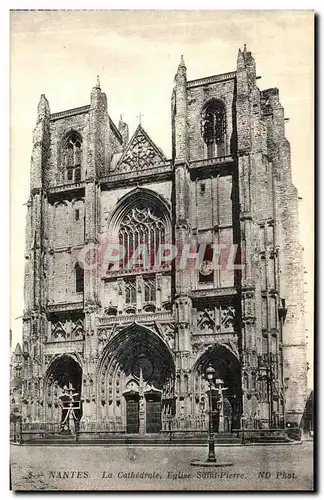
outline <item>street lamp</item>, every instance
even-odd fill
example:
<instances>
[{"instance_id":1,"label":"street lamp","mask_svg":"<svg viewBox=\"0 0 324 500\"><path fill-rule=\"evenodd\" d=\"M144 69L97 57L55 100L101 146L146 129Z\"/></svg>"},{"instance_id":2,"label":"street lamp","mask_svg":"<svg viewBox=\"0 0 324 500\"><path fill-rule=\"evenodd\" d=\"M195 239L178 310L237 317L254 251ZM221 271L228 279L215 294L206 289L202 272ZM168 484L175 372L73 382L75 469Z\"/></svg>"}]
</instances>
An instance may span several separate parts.
<instances>
[{"instance_id":1,"label":"street lamp","mask_svg":"<svg viewBox=\"0 0 324 500\"><path fill-rule=\"evenodd\" d=\"M241 420L242 436L242 445L245 445L245 438L244 434L245 424L245 416L243 412L241 416Z\"/></svg>"},{"instance_id":2,"label":"street lamp","mask_svg":"<svg viewBox=\"0 0 324 500\"><path fill-rule=\"evenodd\" d=\"M274 389L273 391L274 377L274 369L276 362L275 356L271 352L263 355L263 365L266 370L267 391L269 407L269 427L272 428L273 426L273 397Z\"/></svg>"},{"instance_id":3,"label":"street lamp","mask_svg":"<svg viewBox=\"0 0 324 500\"><path fill-rule=\"evenodd\" d=\"M208 382L209 388L209 420L208 443L209 447L208 456L206 461L198 460L194 460L189 463L193 466L204 467L224 467L234 465L230 462L217 462L215 454L215 442L213 430L212 417L212 383L214 379L215 375L215 370L210 364L205 373L206 378ZM221 394L221 388L217 391Z\"/></svg>"},{"instance_id":4,"label":"street lamp","mask_svg":"<svg viewBox=\"0 0 324 500\"><path fill-rule=\"evenodd\" d=\"M206 370L206 376L208 381L209 387L209 434L208 439L209 445L209 449L207 461L210 462L216 462L215 451L215 443L213 430L212 417L212 384L215 374L215 370L210 364L209 366Z\"/></svg>"}]
</instances>

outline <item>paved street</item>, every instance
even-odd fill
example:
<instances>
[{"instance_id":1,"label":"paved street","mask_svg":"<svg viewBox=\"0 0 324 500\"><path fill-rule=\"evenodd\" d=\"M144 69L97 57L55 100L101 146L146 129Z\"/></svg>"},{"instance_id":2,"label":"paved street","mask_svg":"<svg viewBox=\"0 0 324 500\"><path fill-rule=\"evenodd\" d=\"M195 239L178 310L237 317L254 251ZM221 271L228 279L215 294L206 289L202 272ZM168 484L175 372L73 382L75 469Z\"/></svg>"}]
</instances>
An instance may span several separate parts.
<instances>
[{"instance_id":1,"label":"paved street","mask_svg":"<svg viewBox=\"0 0 324 500\"><path fill-rule=\"evenodd\" d=\"M12 489L17 490L155 490L247 490L255 489L266 490L312 490L313 450L313 442L305 442L297 445L254 446L236 447L217 447L217 456L219 461L233 462L233 466L216 468L212 467L194 467L189 464L192 459L205 460L208 448L189 446L185 447L83 446L52 446L48 447L11 445Z\"/></svg>"}]
</instances>

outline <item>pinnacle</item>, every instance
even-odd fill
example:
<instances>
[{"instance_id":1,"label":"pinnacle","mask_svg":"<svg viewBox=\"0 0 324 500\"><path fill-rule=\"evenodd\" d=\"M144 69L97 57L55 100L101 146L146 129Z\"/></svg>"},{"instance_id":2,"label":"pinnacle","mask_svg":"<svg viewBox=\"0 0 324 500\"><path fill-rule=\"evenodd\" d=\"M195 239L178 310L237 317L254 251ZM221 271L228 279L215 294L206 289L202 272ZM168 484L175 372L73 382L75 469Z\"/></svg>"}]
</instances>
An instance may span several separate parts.
<instances>
[{"instance_id":1,"label":"pinnacle","mask_svg":"<svg viewBox=\"0 0 324 500\"><path fill-rule=\"evenodd\" d=\"M46 105L48 102L45 94L41 94L39 101L39 105Z\"/></svg>"},{"instance_id":2,"label":"pinnacle","mask_svg":"<svg viewBox=\"0 0 324 500\"><path fill-rule=\"evenodd\" d=\"M39 101L37 110L37 114L39 119L42 119L50 115L50 110L48 101L45 95L46 94L41 94Z\"/></svg>"},{"instance_id":3,"label":"pinnacle","mask_svg":"<svg viewBox=\"0 0 324 500\"><path fill-rule=\"evenodd\" d=\"M101 89L99 75L97 75L96 83L95 88L99 89L100 91Z\"/></svg>"},{"instance_id":4,"label":"pinnacle","mask_svg":"<svg viewBox=\"0 0 324 500\"><path fill-rule=\"evenodd\" d=\"M181 55L179 67L183 67L186 68L183 55Z\"/></svg>"},{"instance_id":5,"label":"pinnacle","mask_svg":"<svg viewBox=\"0 0 324 500\"><path fill-rule=\"evenodd\" d=\"M244 62L244 52L242 52L241 48L239 48L237 57L238 59L239 60L243 60Z\"/></svg>"},{"instance_id":6,"label":"pinnacle","mask_svg":"<svg viewBox=\"0 0 324 500\"><path fill-rule=\"evenodd\" d=\"M18 342L15 348L15 349L14 353L17 354L22 354L22 350L19 342Z\"/></svg>"}]
</instances>

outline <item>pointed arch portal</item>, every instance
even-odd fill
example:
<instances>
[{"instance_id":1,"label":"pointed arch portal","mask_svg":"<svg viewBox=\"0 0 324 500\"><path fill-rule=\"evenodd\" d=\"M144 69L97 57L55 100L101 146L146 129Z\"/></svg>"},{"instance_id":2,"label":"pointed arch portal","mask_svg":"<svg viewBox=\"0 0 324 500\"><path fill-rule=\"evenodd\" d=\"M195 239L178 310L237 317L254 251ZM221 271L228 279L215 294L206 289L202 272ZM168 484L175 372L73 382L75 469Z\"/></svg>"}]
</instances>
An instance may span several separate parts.
<instances>
[{"instance_id":1,"label":"pointed arch portal","mask_svg":"<svg viewBox=\"0 0 324 500\"><path fill-rule=\"evenodd\" d=\"M196 363L195 367L196 377L204 381L206 393L205 402L205 407L209 408L210 402L212 405L212 426L215 432L229 431L233 428L240 428L240 416L242 412L241 368L239 360L232 351L222 344L214 344L202 354ZM213 367L215 371L213 387L210 395L208 385L206 379L206 371L209 366ZM226 390L221 392L217 391L220 387Z\"/></svg>"},{"instance_id":2,"label":"pointed arch portal","mask_svg":"<svg viewBox=\"0 0 324 500\"><path fill-rule=\"evenodd\" d=\"M59 423L61 419L61 411L59 398L63 393L64 386L72 386L78 394L81 394L82 374L82 369L80 365L73 356L66 354L55 359L48 368L45 378L44 390L45 412L45 421Z\"/></svg>"},{"instance_id":3,"label":"pointed arch portal","mask_svg":"<svg viewBox=\"0 0 324 500\"><path fill-rule=\"evenodd\" d=\"M173 356L167 344L156 333L145 327L135 323L118 333L107 346L102 357L99 369L99 419L109 424L112 429L121 430L131 433L158 433L161 429L162 415L172 411L172 404L175 368Z\"/></svg>"}]
</instances>

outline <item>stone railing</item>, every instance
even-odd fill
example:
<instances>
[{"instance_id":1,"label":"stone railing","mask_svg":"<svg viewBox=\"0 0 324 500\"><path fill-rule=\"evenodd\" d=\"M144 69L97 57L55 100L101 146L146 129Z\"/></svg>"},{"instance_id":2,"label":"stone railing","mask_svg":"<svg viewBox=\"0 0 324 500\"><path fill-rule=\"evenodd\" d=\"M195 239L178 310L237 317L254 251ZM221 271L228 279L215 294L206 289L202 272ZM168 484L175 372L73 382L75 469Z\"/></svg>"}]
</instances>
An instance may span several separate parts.
<instances>
[{"instance_id":1,"label":"stone railing","mask_svg":"<svg viewBox=\"0 0 324 500\"><path fill-rule=\"evenodd\" d=\"M187 88L191 88L193 87L215 83L222 81L231 80L235 78L236 76L236 71L232 71L234 72L228 72L223 74L215 75L198 79L192 80L187 82Z\"/></svg>"},{"instance_id":2,"label":"stone railing","mask_svg":"<svg viewBox=\"0 0 324 500\"><path fill-rule=\"evenodd\" d=\"M179 416L175 416L171 417L167 415L162 416L162 432L175 432L179 431L197 432L204 432L208 430L208 417L205 415L190 415L181 417Z\"/></svg>"},{"instance_id":3,"label":"stone railing","mask_svg":"<svg viewBox=\"0 0 324 500\"><path fill-rule=\"evenodd\" d=\"M236 288L232 287L227 287L223 288L209 288L192 290L189 295L194 299L196 299L206 297L216 296L218 297L235 295L238 293L237 292Z\"/></svg>"},{"instance_id":4,"label":"stone railing","mask_svg":"<svg viewBox=\"0 0 324 500\"><path fill-rule=\"evenodd\" d=\"M165 264L166 265L152 267L148 268L146 267L140 268L133 268L133 267L129 269L125 268L117 269L112 269L102 276L102 279L107 280L113 280L117 278L130 275L133 276L145 274L146 275L150 274L163 273L167 273L171 271L171 265Z\"/></svg>"},{"instance_id":5,"label":"stone railing","mask_svg":"<svg viewBox=\"0 0 324 500\"><path fill-rule=\"evenodd\" d=\"M48 312L65 311L72 310L76 310L83 309L84 305L83 301L78 301L74 302L59 303L53 304L47 304L46 308Z\"/></svg>"},{"instance_id":6,"label":"stone railing","mask_svg":"<svg viewBox=\"0 0 324 500\"><path fill-rule=\"evenodd\" d=\"M167 312L142 313L136 314L122 315L112 316L98 317L97 322L98 326L101 326L111 324L131 323L135 322L145 323L157 321L173 321L173 317L171 312L167 311Z\"/></svg>"},{"instance_id":7,"label":"stone railing","mask_svg":"<svg viewBox=\"0 0 324 500\"><path fill-rule=\"evenodd\" d=\"M141 170L137 170L134 176L134 171L118 172L113 171L106 176L100 179L100 183L109 185L113 184L117 184L120 182L128 181L137 184L139 177L149 179L152 175L154 178L161 175L171 175L172 170L172 166L171 161L165 161L167 162L159 163L153 167Z\"/></svg>"},{"instance_id":8,"label":"stone railing","mask_svg":"<svg viewBox=\"0 0 324 500\"><path fill-rule=\"evenodd\" d=\"M209 167L213 167L227 164L231 164L235 161L231 155L225 155L227 156L222 156L209 159L195 160L190 162L190 169L197 169Z\"/></svg>"},{"instance_id":9,"label":"stone railing","mask_svg":"<svg viewBox=\"0 0 324 500\"><path fill-rule=\"evenodd\" d=\"M113 419L106 421L102 422L92 421L86 421L81 418L80 425L80 432L91 432L95 433L99 432L116 433L125 433L126 431L125 426L121 420Z\"/></svg>"},{"instance_id":10,"label":"stone railing","mask_svg":"<svg viewBox=\"0 0 324 500\"><path fill-rule=\"evenodd\" d=\"M75 183L68 183L57 186L50 187L48 188L48 192L50 195L52 194L69 191L73 191L84 188L85 187L85 183L82 181Z\"/></svg>"},{"instance_id":11,"label":"stone railing","mask_svg":"<svg viewBox=\"0 0 324 500\"><path fill-rule=\"evenodd\" d=\"M25 433L31 432L36 433L59 433L60 429L60 423L56 422L23 422L22 425L22 432Z\"/></svg>"},{"instance_id":12,"label":"stone railing","mask_svg":"<svg viewBox=\"0 0 324 500\"><path fill-rule=\"evenodd\" d=\"M80 114L88 113L90 109L90 105L85 105L80 107L79 107L51 114L50 116L50 120L53 121L55 120Z\"/></svg>"}]
</instances>

